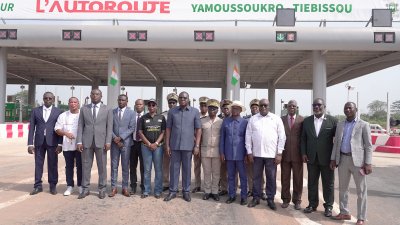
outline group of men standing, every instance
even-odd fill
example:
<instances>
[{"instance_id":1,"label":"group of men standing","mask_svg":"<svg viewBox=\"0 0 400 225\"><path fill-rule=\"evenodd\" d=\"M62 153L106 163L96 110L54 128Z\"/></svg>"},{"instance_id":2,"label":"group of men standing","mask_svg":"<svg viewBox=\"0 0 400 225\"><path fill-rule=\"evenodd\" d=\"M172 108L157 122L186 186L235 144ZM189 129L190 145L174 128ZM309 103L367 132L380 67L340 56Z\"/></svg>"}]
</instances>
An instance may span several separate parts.
<instances>
[{"instance_id":1,"label":"group of men standing","mask_svg":"<svg viewBox=\"0 0 400 225\"><path fill-rule=\"evenodd\" d=\"M191 202L190 194L204 190L203 200L211 198L218 202L222 195L228 194L227 204L235 202L237 189L240 182L240 204L254 207L260 204L260 199L267 200L267 206L273 210L277 209L275 204L277 165L281 164L281 208L287 208L292 201L296 210L301 210L303 182L303 163L307 164L308 178L308 206L304 209L304 213L315 212L319 204L318 192L319 176L322 180L325 216L339 220L347 220L351 218L348 208L348 191L350 176L353 175L357 189L358 224L364 224L366 219L366 200L367 196L366 175L372 172L371 164L372 152L371 138L368 123L356 117L357 109L355 103L347 102L344 107L345 121L338 123L337 119L325 113L325 101L320 98L314 99L312 106L314 114L306 118L299 115L296 100L290 100L287 105L287 115L280 117L270 112L268 99L253 99L250 104L252 115L243 118L240 114L246 110L240 101L218 100L205 97L199 99L200 111L189 104L189 93L181 92L178 97L174 92L167 96L169 110L162 114L157 114L157 102L154 98L147 102L148 113L144 115L144 100L136 99L134 111L127 106L128 96L122 94L118 96L118 107L111 110L101 102L102 94L99 89L93 89L90 95L91 103L79 109L79 100L73 96L69 100L69 110L63 113L53 105L55 95L47 91L43 96L44 105L32 111L28 142L28 152L35 155L35 182L32 196L42 191L42 177L45 154L48 154L48 174L51 194L57 194L56 186L58 181L58 154L64 151L66 166L67 189L63 195L71 195L74 186L73 173L75 164L77 169L78 200L89 196L90 178L94 156L96 156L99 177L98 186L100 199L105 197L107 178L107 151L111 149L111 191L107 196L114 197L117 193L117 179L119 160L122 168L122 194L127 197L136 193L138 184L137 167L140 162L141 187L141 197L146 198L152 192L156 198L160 198L162 191L170 190L164 201L169 201L175 198L179 190L178 182L181 168L183 200ZM334 170L338 166L340 213L336 216L332 217L332 208L334 200ZM195 183L194 188L190 191L192 157L194 162ZM151 174L152 162L155 168L154 191L151 190ZM204 181L203 188L201 182L201 167L203 167ZM289 185L293 175L293 190L291 194ZM129 176L131 187L128 191ZM247 202L249 196L254 198Z\"/></svg>"}]
</instances>

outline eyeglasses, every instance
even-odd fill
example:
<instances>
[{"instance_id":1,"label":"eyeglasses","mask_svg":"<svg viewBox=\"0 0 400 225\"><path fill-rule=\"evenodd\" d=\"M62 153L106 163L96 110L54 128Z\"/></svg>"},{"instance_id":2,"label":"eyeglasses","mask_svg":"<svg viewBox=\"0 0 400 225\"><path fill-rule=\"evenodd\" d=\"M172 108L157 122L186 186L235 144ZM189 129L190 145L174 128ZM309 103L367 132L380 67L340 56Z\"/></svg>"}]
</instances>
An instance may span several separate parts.
<instances>
[{"instance_id":1,"label":"eyeglasses","mask_svg":"<svg viewBox=\"0 0 400 225\"><path fill-rule=\"evenodd\" d=\"M315 103L311 105L314 107L320 107L324 105L319 103Z\"/></svg>"},{"instance_id":2,"label":"eyeglasses","mask_svg":"<svg viewBox=\"0 0 400 225\"><path fill-rule=\"evenodd\" d=\"M43 97L43 100L52 100L54 98L50 97Z\"/></svg>"},{"instance_id":3,"label":"eyeglasses","mask_svg":"<svg viewBox=\"0 0 400 225\"><path fill-rule=\"evenodd\" d=\"M267 104L260 104L259 107L262 108L263 107L268 108L269 105Z\"/></svg>"}]
</instances>

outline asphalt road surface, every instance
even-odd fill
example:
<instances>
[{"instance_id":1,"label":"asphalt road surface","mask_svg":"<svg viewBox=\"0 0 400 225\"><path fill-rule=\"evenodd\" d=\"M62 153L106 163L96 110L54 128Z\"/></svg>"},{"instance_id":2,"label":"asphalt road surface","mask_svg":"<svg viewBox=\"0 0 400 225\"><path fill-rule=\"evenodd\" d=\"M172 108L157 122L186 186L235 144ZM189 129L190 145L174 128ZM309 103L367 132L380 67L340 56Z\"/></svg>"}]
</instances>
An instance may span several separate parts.
<instances>
[{"instance_id":1,"label":"asphalt road surface","mask_svg":"<svg viewBox=\"0 0 400 225\"><path fill-rule=\"evenodd\" d=\"M281 209L280 189L280 172L278 168L277 194L275 198L278 207L278 211L273 211L268 208L265 201L254 208L239 205L239 200L229 205L225 203L227 197L223 196L218 203L211 199L207 201L202 200L202 193L191 194L193 202L187 203L180 196L170 202L165 202L152 196L142 200L139 194L127 198L119 194L112 198L107 197L101 200L97 196L97 168L94 162L92 173L91 195L81 200L77 199L77 192L70 196L64 198L63 193L66 189L65 174L65 162L61 153L59 157L59 175L58 194L54 196L49 193L49 187L47 181L46 165L43 178L44 192L30 197L29 192L33 189L34 175L34 157L27 153L26 139L1 139L0 147L0 224L110 224L210 224L275 224L280 225L305 224L354 224L356 220L356 202L355 185L351 183L349 202L353 220L344 222L337 222L323 216L323 208L321 204L316 213L307 214L293 209L292 203L287 209ZM368 224L398 225L400 218L400 154L379 153L375 152L373 156L373 172L368 178ZM335 182L335 196L334 215L338 214L338 182ZM306 169L304 175L303 208L307 206ZM108 180L110 177L110 160L108 160ZM320 192L320 203L323 201ZM108 192L110 187L108 181Z\"/></svg>"}]
</instances>

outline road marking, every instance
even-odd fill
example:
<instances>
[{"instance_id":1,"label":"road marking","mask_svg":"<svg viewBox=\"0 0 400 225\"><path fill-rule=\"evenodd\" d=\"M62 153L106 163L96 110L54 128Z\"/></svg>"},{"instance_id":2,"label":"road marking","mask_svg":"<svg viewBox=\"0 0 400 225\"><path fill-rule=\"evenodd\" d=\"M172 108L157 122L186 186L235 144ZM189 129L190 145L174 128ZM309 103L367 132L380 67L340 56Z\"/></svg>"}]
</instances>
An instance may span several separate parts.
<instances>
[{"instance_id":1,"label":"road marking","mask_svg":"<svg viewBox=\"0 0 400 225\"><path fill-rule=\"evenodd\" d=\"M27 194L20 196L11 200L7 201L3 203L0 203L0 210L4 208L8 207L17 203L27 200L29 197L30 199L30 194Z\"/></svg>"}]
</instances>

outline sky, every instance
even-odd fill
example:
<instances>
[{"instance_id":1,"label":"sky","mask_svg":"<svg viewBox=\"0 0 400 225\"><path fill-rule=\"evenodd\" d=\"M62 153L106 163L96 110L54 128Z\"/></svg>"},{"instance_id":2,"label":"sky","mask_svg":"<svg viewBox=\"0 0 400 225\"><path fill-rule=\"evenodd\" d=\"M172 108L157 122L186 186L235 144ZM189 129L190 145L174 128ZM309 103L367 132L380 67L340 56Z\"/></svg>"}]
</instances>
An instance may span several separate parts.
<instances>
[{"instance_id":1,"label":"sky","mask_svg":"<svg viewBox=\"0 0 400 225\"><path fill-rule=\"evenodd\" d=\"M358 94L358 107L360 113L368 113L367 105L373 101L378 100L386 102L388 92L389 94L389 103L400 99L400 65L398 65L335 85L327 88L327 97L326 101L327 109L332 115L343 115L343 108L349 93L349 100L357 103L357 92ZM280 116L281 100L285 103L292 99L297 100L299 106L300 114L304 116L312 115L311 109L312 97L311 90L289 90L277 89L275 94L276 98L275 105L275 113ZM43 85L36 86L36 98L37 102L42 103L42 94L46 91L52 91L65 105L72 94L71 86ZM221 99L221 88L207 88L177 87L178 93L182 91L187 91L191 99L196 99L195 107L198 107L198 99L206 93L209 98ZM135 99L141 98L146 99L155 98L155 87L125 87L130 100L128 106L133 107ZM250 113L249 104L252 99L257 98L268 98L268 89L241 89L240 101L246 106L247 112L242 114ZM75 86L74 95L84 101L85 97L89 95L91 86ZM167 110L166 98L167 94L172 92L174 87L163 87L163 94L164 103L161 111ZM20 85L7 85L6 94L12 95L20 91ZM103 93L103 102L107 103L107 87L101 86L100 88ZM355 88L348 93L346 83ZM25 83L25 88L29 88Z\"/></svg>"}]
</instances>

